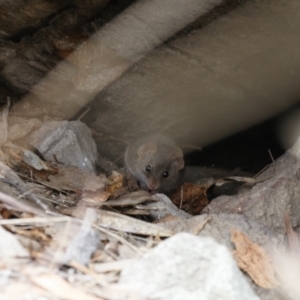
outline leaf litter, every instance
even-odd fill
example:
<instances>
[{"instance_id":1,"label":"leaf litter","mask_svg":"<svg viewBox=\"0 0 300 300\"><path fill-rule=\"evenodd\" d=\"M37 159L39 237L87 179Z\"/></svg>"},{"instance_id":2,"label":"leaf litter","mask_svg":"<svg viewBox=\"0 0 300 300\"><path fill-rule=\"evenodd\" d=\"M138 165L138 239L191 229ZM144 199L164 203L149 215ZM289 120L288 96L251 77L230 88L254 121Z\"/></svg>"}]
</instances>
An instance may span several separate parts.
<instances>
[{"instance_id":1,"label":"leaf litter","mask_svg":"<svg viewBox=\"0 0 300 300\"><path fill-rule=\"evenodd\" d=\"M204 184L184 183L171 197L172 201L164 195L151 195L147 192L138 190L137 182L117 167L108 177L103 173L99 175L68 165L46 161L25 143L17 143L42 123L39 119L20 120L24 123L13 124L8 131L8 104L1 114L0 127L2 134L0 138L1 145L0 182L5 185L6 193L0 191L0 233L2 244L12 249L5 252L1 246L0 285L2 290L1 299L22 299L25 294L34 297L46 297L50 299L134 299L138 296L129 288L118 283L120 272L134 260L154 247L164 239L183 229L197 235L211 219L210 215L202 215L199 221L190 219L191 215L198 215L210 201L207 196L208 189L213 185L222 185L226 180L219 180ZM275 270L268 256L261 247L249 240L244 233L232 229L232 240L236 247L234 255L240 268L247 273L257 285L266 288L275 288L279 284L275 276ZM287 214L285 221L290 247L295 250L298 246L298 240L290 225L290 221ZM227 179L254 185L259 181L241 177L228 177Z\"/></svg>"}]
</instances>

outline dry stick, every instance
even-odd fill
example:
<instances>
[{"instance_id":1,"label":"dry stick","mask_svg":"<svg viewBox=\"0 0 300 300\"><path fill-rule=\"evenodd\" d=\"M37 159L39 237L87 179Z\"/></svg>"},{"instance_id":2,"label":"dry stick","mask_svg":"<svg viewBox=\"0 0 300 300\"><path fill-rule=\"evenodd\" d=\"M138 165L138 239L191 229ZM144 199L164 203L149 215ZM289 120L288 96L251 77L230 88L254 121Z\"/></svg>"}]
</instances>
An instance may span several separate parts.
<instances>
[{"instance_id":1,"label":"dry stick","mask_svg":"<svg viewBox=\"0 0 300 300\"><path fill-rule=\"evenodd\" d=\"M255 175L252 177L255 178L257 177L267 169L269 168L271 164L270 164L266 166L260 171ZM274 165L275 168L275 161L271 152L269 148L268 151L268 152L272 160L272 162Z\"/></svg>"},{"instance_id":2,"label":"dry stick","mask_svg":"<svg viewBox=\"0 0 300 300\"><path fill-rule=\"evenodd\" d=\"M36 180L25 175L17 172L15 173L17 174L21 177L28 179L36 183L38 183L44 186L52 189L65 194L69 195L69 193L68 192L57 188L43 182Z\"/></svg>"},{"instance_id":3,"label":"dry stick","mask_svg":"<svg viewBox=\"0 0 300 300\"><path fill-rule=\"evenodd\" d=\"M31 213L41 216L48 216L45 212L37 208L35 208L24 203L8 195L1 192L0 193L0 200L4 203L8 205L15 210L24 212Z\"/></svg>"},{"instance_id":4,"label":"dry stick","mask_svg":"<svg viewBox=\"0 0 300 300\"><path fill-rule=\"evenodd\" d=\"M128 246L137 253L141 255L143 254L140 250L130 243L123 238L118 235L111 232L110 231L103 228L99 226L95 225L93 225L93 227L109 235L110 235L118 240L122 243Z\"/></svg>"},{"instance_id":5,"label":"dry stick","mask_svg":"<svg viewBox=\"0 0 300 300\"><path fill-rule=\"evenodd\" d=\"M49 265L49 269L51 270L53 269L55 264L56 264L56 261L58 261L58 257L62 250L63 246L64 245L63 240L66 239L67 233L69 232L71 225L72 220L76 220L76 219L72 219L70 217L68 221L67 219L66 225L64 229L60 240L62 242L58 243L58 244L57 248ZM82 222L82 221L77 219L77 220Z\"/></svg>"},{"instance_id":6,"label":"dry stick","mask_svg":"<svg viewBox=\"0 0 300 300\"><path fill-rule=\"evenodd\" d=\"M193 233L196 235L198 235L204 227L209 220L211 220L211 216L208 214L207 218L198 224L193 228Z\"/></svg>"},{"instance_id":7,"label":"dry stick","mask_svg":"<svg viewBox=\"0 0 300 300\"><path fill-rule=\"evenodd\" d=\"M43 200L47 201L51 203L57 204L63 206L63 204L68 204L74 206L74 201L69 201L65 199L64 199L62 204L59 200L50 199L43 196L39 195L39 198Z\"/></svg>"},{"instance_id":8,"label":"dry stick","mask_svg":"<svg viewBox=\"0 0 300 300\"><path fill-rule=\"evenodd\" d=\"M83 113L77 118L77 121L79 121L92 109L89 107L87 107Z\"/></svg>"},{"instance_id":9,"label":"dry stick","mask_svg":"<svg viewBox=\"0 0 300 300\"><path fill-rule=\"evenodd\" d=\"M256 174L252 177L255 179L257 177L270 167L271 164L270 164L266 166ZM273 174L275 171L275 161L271 152L269 148L268 151L274 165L274 170ZM272 175L268 177L260 180L256 183L262 182L271 178L274 175ZM239 190L243 188L246 184L247 183L243 184L240 188L237 189Z\"/></svg>"},{"instance_id":10,"label":"dry stick","mask_svg":"<svg viewBox=\"0 0 300 300\"><path fill-rule=\"evenodd\" d=\"M123 155L121 156L120 156L112 162L114 163L115 164L122 159L123 159L124 155Z\"/></svg>"},{"instance_id":11,"label":"dry stick","mask_svg":"<svg viewBox=\"0 0 300 300\"><path fill-rule=\"evenodd\" d=\"M5 183L7 183L13 186L21 193L27 195L26 199L27 198L33 201L45 211L47 212L49 209L48 205L44 204L36 195L31 192L27 186L15 172L10 168L6 165L4 163L0 162L0 174L1 180Z\"/></svg>"},{"instance_id":12,"label":"dry stick","mask_svg":"<svg viewBox=\"0 0 300 300\"><path fill-rule=\"evenodd\" d=\"M129 144L129 142L123 139L118 138L108 135L106 135L102 133L100 133L93 129L92 132L95 135L99 137L102 137L117 141L121 142L127 145Z\"/></svg>"},{"instance_id":13,"label":"dry stick","mask_svg":"<svg viewBox=\"0 0 300 300\"><path fill-rule=\"evenodd\" d=\"M299 243L297 235L293 229L292 226L290 217L288 212L286 211L285 210L284 217L285 228L286 232L288 241L290 247L290 251L294 253L294 254L298 254L299 250Z\"/></svg>"},{"instance_id":14,"label":"dry stick","mask_svg":"<svg viewBox=\"0 0 300 300\"><path fill-rule=\"evenodd\" d=\"M71 218L67 216L63 216L61 217L51 217L41 218L37 217L33 218L13 219L8 219L0 220L0 225L24 225L37 224L46 223L46 225L50 223L66 222L67 221Z\"/></svg>"},{"instance_id":15,"label":"dry stick","mask_svg":"<svg viewBox=\"0 0 300 300\"><path fill-rule=\"evenodd\" d=\"M91 269L90 269L85 266L81 264L76 261L72 261L68 263L68 265L79 271L84 274L88 275L92 277L99 283L103 286L103 287L108 286L108 282L100 275Z\"/></svg>"},{"instance_id":16,"label":"dry stick","mask_svg":"<svg viewBox=\"0 0 300 300\"><path fill-rule=\"evenodd\" d=\"M269 148L268 151L268 152L272 160L273 164L275 164L275 161L271 152Z\"/></svg>"},{"instance_id":17,"label":"dry stick","mask_svg":"<svg viewBox=\"0 0 300 300\"><path fill-rule=\"evenodd\" d=\"M35 194L33 194L32 190L29 190L22 193L22 194L17 197L19 198L24 197L29 199L33 201L38 205L43 208L45 212L51 212L51 210L50 210L48 205L43 203Z\"/></svg>"},{"instance_id":18,"label":"dry stick","mask_svg":"<svg viewBox=\"0 0 300 300\"><path fill-rule=\"evenodd\" d=\"M180 123L182 120L184 123L184 119L188 119L188 117L187 116L183 116L179 117L180 118L174 120L174 121L168 123L167 121L165 127L160 130L159 133L163 133L166 132L166 131L177 123Z\"/></svg>"},{"instance_id":19,"label":"dry stick","mask_svg":"<svg viewBox=\"0 0 300 300\"><path fill-rule=\"evenodd\" d=\"M50 188L63 194L67 194L65 195L70 196L70 193L67 191L62 190L46 184L46 183L41 182L32 178L31 180L28 176L15 172L21 177L25 177L23 178L29 179L33 182L31 183L37 183L44 186L48 188ZM48 201L52 203L58 204L62 204L60 202L52 199L47 198L43 196L39 195L39 199L40 198L44 200ZM64 202L69 204L73 204L75 202L69 201L64 199ZM36 190L33 187L32 191ZM26 195L26 193L22 194L25 195Z\"/></svg>"},{"instance_id":20,"label":"dry stick","mask_svg":"<svg viewBox=\"0 0 300 300\"><path fill-rule=\"evenodd\" d=\"M179 207L180 211L182 209L183 195L183 188L181 185L181 196L180 209Z\"/></svg>"},{"instance_id":21,"label":"dry stick","mask_svg":"<svg viewBox=\"0 0 300 300\"><path fill-rule=\"evenodd\" d=\"M188 148L199 151L202 151L202 147L199 147L195 145L187 144L180 144L180 147L183 148Z\"/></svg>"},{"instance_id":22,"label":"dry stick","mask_svg":"<svg viewBox=\"0 0 300 300\"><path fill-rule=\"evenodd\" d=\"M1 146L7 141L8 133L8 122L7 122L9 111L10 103L10 99L11 98L7 97L7 103L2 112L1 111L0 122L1 126L0 139L0 146Z\"/></svg>"},{"instance_id":23,"label":"dry stick","mask_svg":"<svg viewBox=\"0 0 300 300\"><path fill-rule=\"evenodd\" d=\"M252 177L255 178L257 177L270 167L270 164L266 166L256 174Z\"/></svg>"}]
</instances>

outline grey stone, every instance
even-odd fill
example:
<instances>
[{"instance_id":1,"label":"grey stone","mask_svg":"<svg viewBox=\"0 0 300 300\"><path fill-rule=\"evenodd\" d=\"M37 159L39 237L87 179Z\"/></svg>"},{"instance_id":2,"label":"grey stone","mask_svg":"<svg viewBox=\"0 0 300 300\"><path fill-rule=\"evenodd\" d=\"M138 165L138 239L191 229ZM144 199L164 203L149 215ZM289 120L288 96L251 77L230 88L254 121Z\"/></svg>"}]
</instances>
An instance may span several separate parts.
<instances>
[{"instance_id":1,"label":"grey stone","mask_svg":"<svg viewBox=\"0 0 300 300\"><path fill-rule=\"evenodd\" d=\"M179 233L160 244L127 267L121 272L120 282L131 285L138 292L140 296L149 299L183 300L181 299L198 300L227 300L257 300L259 299L255 294L238 268L231 254L225 246L219 244L211 238L207 237L198 237L185 233Z\"/></svg>"},{"instance_id":2,"label":"grey stone","mask_svg":"<svg viewBox=\"0 0 300 300\"><path fill-rule=\"evenodd\" d=\"M281 157L267 170L259 176L262 181L249 190L243 191L237 195L233 196L222 196L215 199L205 208L203 212L209 212L213 214L218 214L222 213L231 214L242 214L249 219L260 223L281 233L285 233L284 216L286 210L289 213L293 227L300 226L300 166L300 138L295 145Z\"/></svg>"},{"instance_id":3,"label":"grey stone","mask_svg":"<svg viewBox=\"0 0 300 300\"><path fill-rule=\"evenodd\" d=\"M75 166L83 170L94 172L96 171L95 163L98 156L96 146L89 129L84 123L77 121L53 121L44 123L41 127L30 135L29 141L43 156L47 161L58 162L67 165Z\"/></svg>"}]
</instances>

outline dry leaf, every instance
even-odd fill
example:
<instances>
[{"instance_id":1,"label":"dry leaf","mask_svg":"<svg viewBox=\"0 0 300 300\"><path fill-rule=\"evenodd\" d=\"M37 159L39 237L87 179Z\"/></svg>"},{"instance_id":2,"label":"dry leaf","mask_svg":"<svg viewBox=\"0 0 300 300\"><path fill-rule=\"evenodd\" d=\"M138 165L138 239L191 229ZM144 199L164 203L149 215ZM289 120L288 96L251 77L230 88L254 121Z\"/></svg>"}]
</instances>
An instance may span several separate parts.
<instances>
[{"instance_id":1,"label":"dry leaf","mask_svg":"<svg viewBox=\"0 0 300 300\"><path fill-rule=\"evenodd\" d=\"M172 201L178 208L183 210L193 215L196 215L200 213L203 209L205 207L209 204L206 194L207 187L202 185L191 183L184 183L181 187L177 188L175 192L171 195L171 199Z\"/></svg>"},{"instance_id":2,"label":"dry leaf","mask_svg":"<svg viewBox=\"0 0 300 300\"><path fill-rule=\"evenodd\" d=\"M279 284L274 275L275 271L273 266L267 254L263 248L249 240L247 236L243 233L235 229L231 229L231 241L235 244L236 250L234 252L234 256L236 260L239 267L248 274L257 285L264 288L269 289L275 288Z\"/></svg>"},{"instance_id":3,"label":"dry leaf","mask_svg":"<svg viewBox=\"0 0 300 300\"><path fill-rule=\"evenodd\" d=\"M103 189L98 189L100 190L92 191L85 191L82 195L81 199L78 204L79 205L93 207L99 207L99 203L100 204L106 201L107 201L111 194Z\"/></svg>"},{"instance_id":4,"label":"dry leaf","mask_svg":"<svg viewBox=\"0 0 300 300\"><path fill-rule=\"evenodd\" d=\"M116 195L120 195L119 191L123 188L123 175L115 171L113 171L112 174L108 178L106 189L112 196L113 197ZM122 195L122 192L121 193Z\"/></svg>"},{"instance_id":5,"label":"dry leaf","mask_svg":"<svg viewBox=\"0 0 300 300\"><path fill-rule=\"evenodd\" d=\"M54 167L52 163L41 160L36 154L29 150L13 145L13 147L9 147L12 145L9 145L7 153L9 154L10 161L9 162L11 166L18 166L18 168L22 170L26 173L32 174L35 179L39 181L47 181L50 174L51 175L55 175L58 171L56 167Z\"/></svg>"},{"instance_id":6,"label":"dry leaf","mask_svg":"<svg viewBox=\"0 0 300 300\"><path fill-rule=\"evenodd\" d=\"M59 190L80 191L94 191L102 189L104 190L105 186L104 183L105 179L90 172L82 170L74 166L58 165L58 174L54 176L49 176L49 180L52 186Z\"/></svg>"}]
</instances>

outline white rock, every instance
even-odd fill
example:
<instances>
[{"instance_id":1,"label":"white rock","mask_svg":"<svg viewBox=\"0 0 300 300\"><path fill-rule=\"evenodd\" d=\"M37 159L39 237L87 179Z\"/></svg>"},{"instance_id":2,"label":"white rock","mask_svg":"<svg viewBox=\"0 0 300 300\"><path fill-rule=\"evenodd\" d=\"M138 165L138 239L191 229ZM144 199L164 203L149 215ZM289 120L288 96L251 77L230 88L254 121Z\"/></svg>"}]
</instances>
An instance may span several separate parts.
<instances>
[{"instance_id":1,"label":"white rock","mask_svg":"<svg viewBox=\"0 0 300 300\"><path fill-rule=\"evenodd\" d=\"M120 282L131 286L142 298L156 299L177 300L187 299L191 300L195 299L208 300L259 300L237 266L229 250L224 246L219 244L210 237L199 237L186 233L180 233L162 242L155 248L144 255L122 271Z\"/></svg>"}]
</instances>

